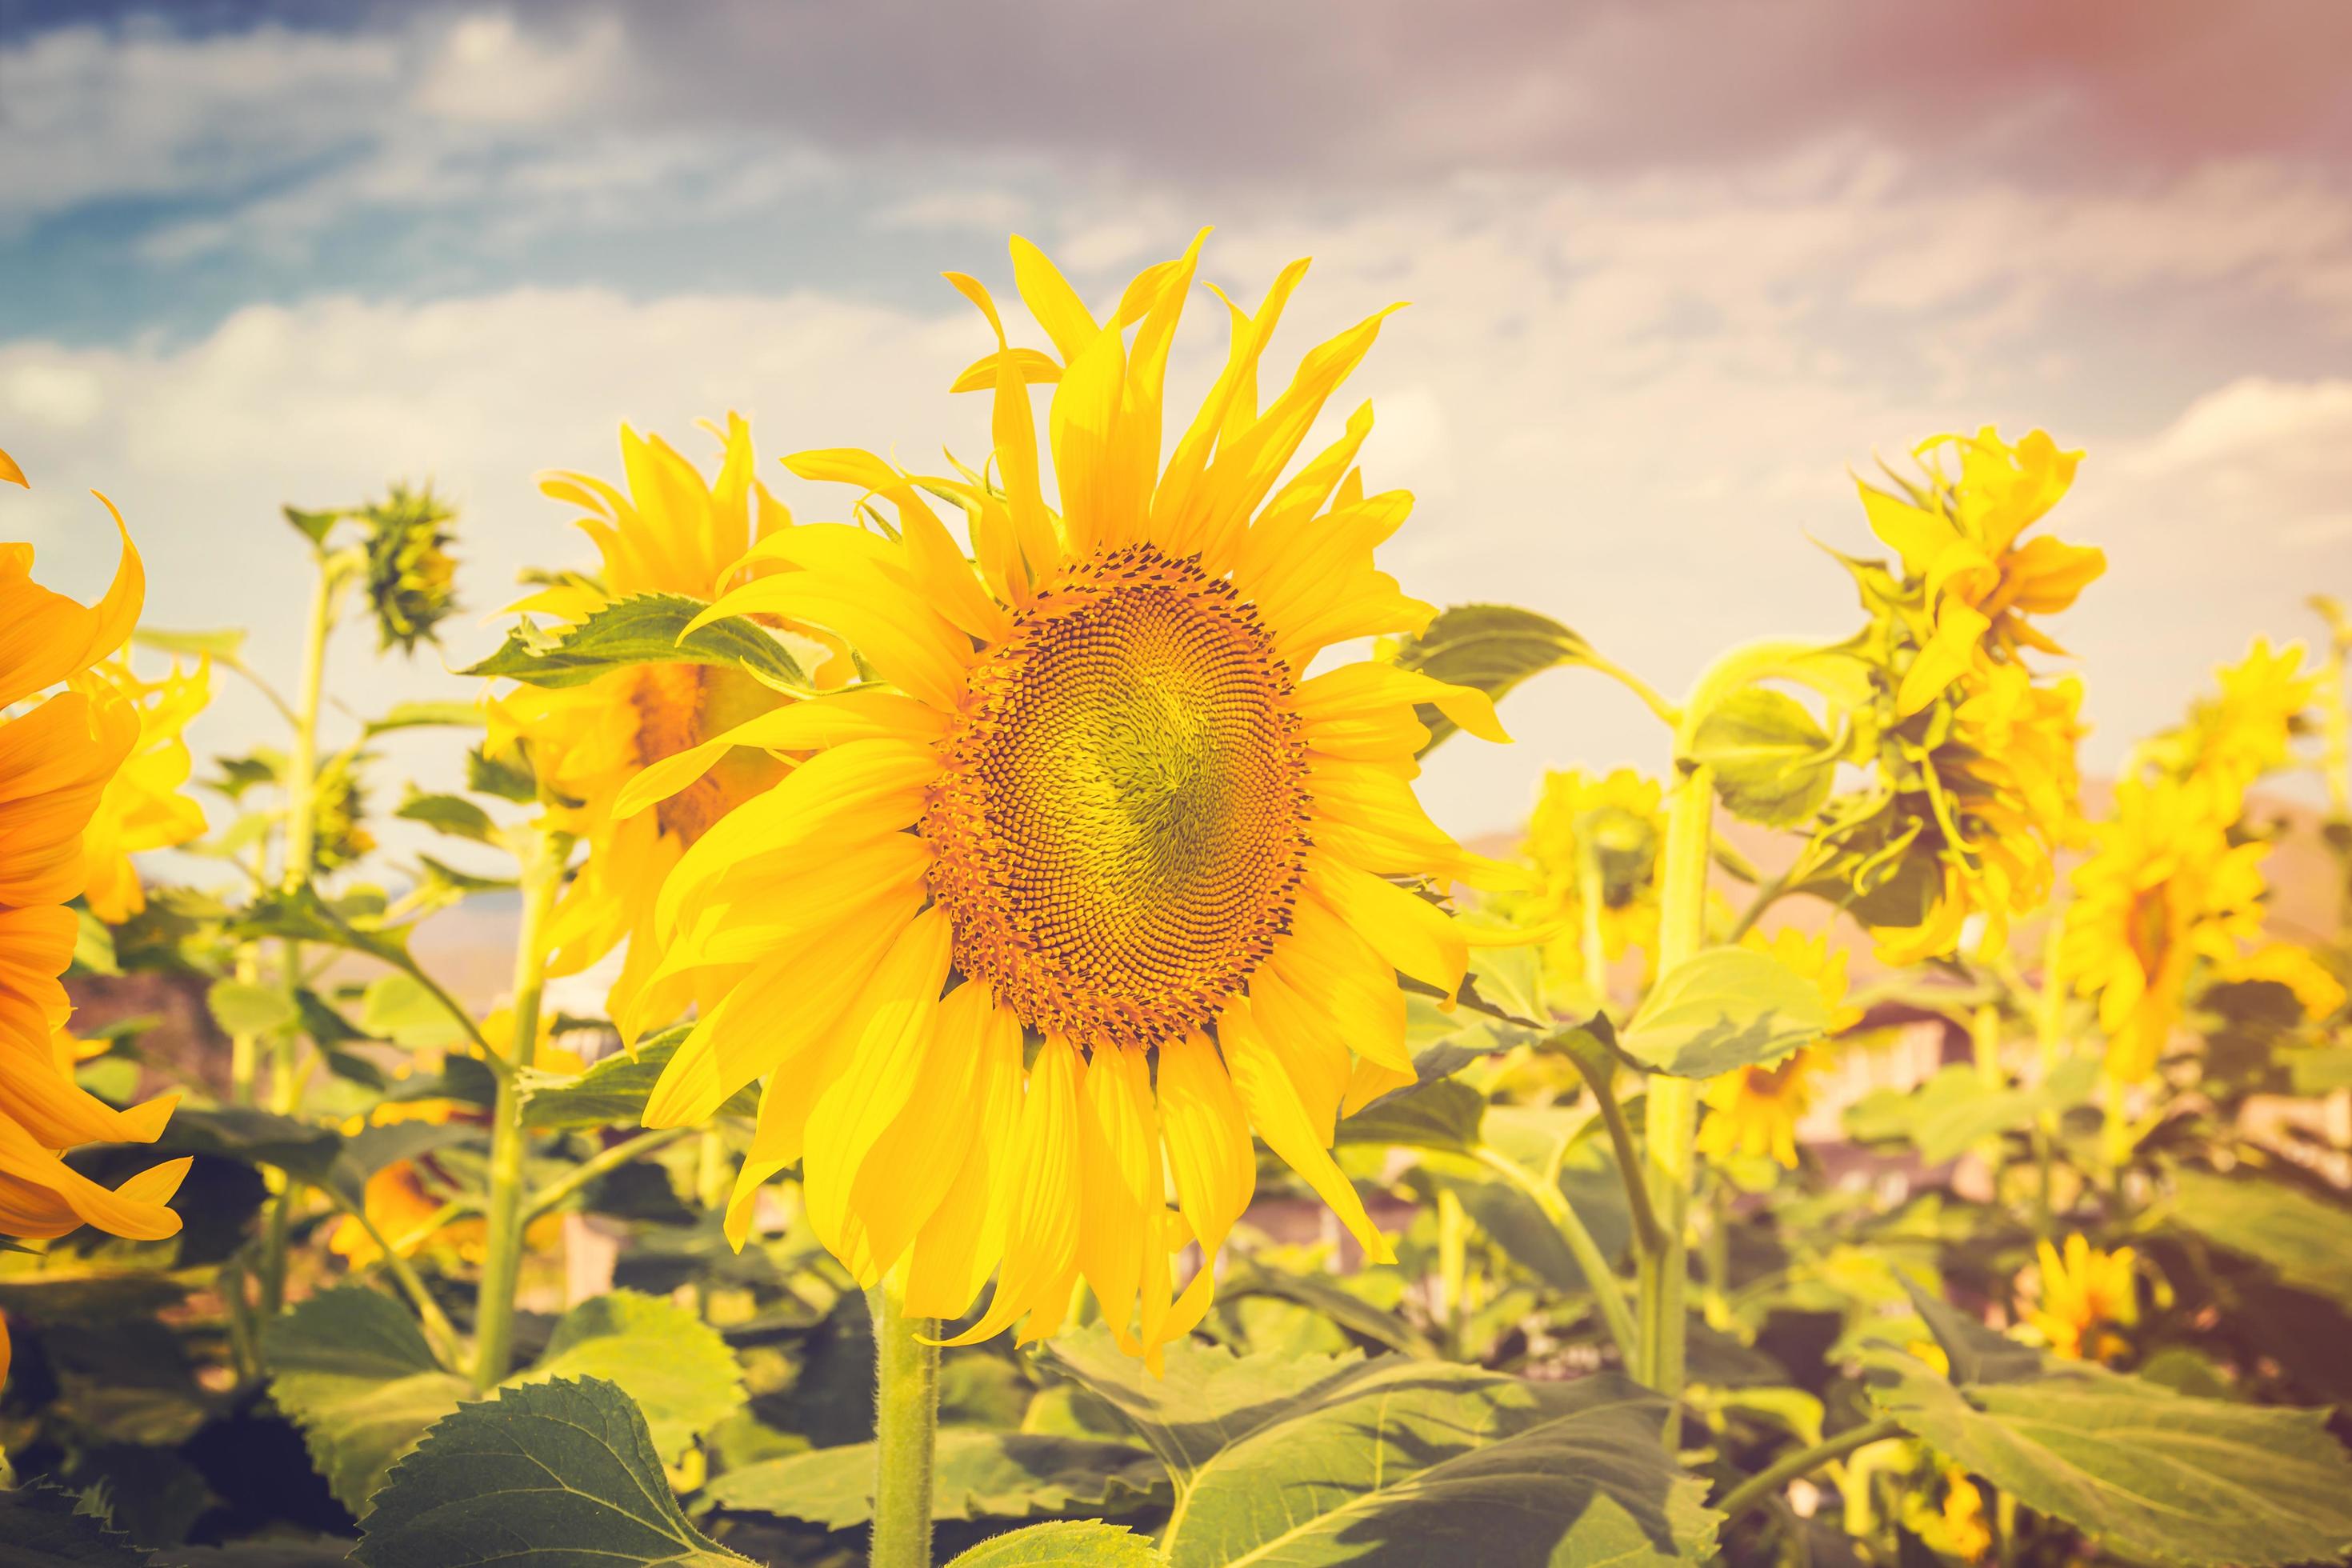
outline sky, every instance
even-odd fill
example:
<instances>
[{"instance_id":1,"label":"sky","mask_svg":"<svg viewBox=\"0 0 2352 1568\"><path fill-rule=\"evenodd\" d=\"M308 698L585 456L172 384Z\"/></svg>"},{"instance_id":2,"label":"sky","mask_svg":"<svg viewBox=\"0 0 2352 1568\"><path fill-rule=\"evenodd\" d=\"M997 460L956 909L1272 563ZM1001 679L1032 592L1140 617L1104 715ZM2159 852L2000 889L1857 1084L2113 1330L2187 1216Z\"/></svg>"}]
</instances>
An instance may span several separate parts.
<instances>
[{"instance_id":1,"label":"sky","mask_svg":"<svg viewBox=\"0 0 2352 1568\"><path fill-rule=\"evenodd\" d=\"M2090 767L2107 770L2253 637L2310 637L2307 594L2352 595L2352 94L2341 89L2352 10L2330 0L1986 0L1964 8L1843 0L1286 4L1279 0L920 4L111 5L0 0L0 437L37 487L0 497L0 537L33 540L47 580L92 594L115 550L94 486L121 504L149 565L151 626L251 627L253 658L290 685L308 567L278 508L358 503L396 479L430 480L459 505L465 616L412 663L375 663L370 629L340 637L331 682L352 714L409 697L471 695L449 671L490 649L518 569L593 563L534 474L556 467L616 477L623 421L711 458L697 421L745 413L772 485L803 520L839 518L841 495L794 482L772 458L801 447L865 445L919 465L984 450L986 403L947 387L993 340L941 270L1009 286L1008 233L1035 238L1096 302L1213 225L1202 274L1251 304L1289 258L1317 258L1275 347L1277 365L1370 310L1405 300L1351 386L1376 407L1366 480L1419 496L1383 563L1430 601L1508 600L1547 612L1670 692L1730 644L1769 634L1843 636L1858 618L1848 579L1817 544L1869 551L1852 476L1939 431L2043 427L2088 456L2052 528L2109 552L2111 570L2056 626L2089 683ZM1512 826L1549 766L1664 766L1664 737L1630 696L1586 672L1559 671L1510 700L1511 749L1458 741L1433 758L1423 795L1464 835ZM269 732L260 700L227 683L194 735L200 753L241 750ZM1195 299L1171 381L1195 393L1223 352L1222 308ZM392 747L385 770L455 783L415 743Z\"/></svg>"}]
</instances>

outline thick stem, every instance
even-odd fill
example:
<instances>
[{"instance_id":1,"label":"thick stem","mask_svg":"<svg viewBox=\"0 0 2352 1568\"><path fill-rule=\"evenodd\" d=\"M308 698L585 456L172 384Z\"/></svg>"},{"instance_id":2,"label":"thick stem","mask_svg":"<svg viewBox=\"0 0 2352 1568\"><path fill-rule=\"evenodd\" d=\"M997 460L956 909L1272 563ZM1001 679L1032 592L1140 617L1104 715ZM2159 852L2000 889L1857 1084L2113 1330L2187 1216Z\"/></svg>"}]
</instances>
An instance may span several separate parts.
<instances>
[{"instance_id":1,"label":"thick stem","mask_svg":"<svg viewBox=\"0 0 2352 1568\"><path fill-rule=\"evenodd\" d=\"M938 1416L940 1352L936 1320L907 1317L903 1310L903 1280L896 1275L867 1291L877 1352L877 1470L869 1568L931 1568L933 1468Z\"/></svg>"},{"instance_id":2,"label":"thick stem","mask_svg":"<svg viewBox=\"0 0 2352 1568\"><path fill-rule=\"evenodd\" d=\"M536 832L520 877L523 902L518 935L511 1005L513 1035L497 1086L486 1202L487 1237L478 1299L475 1383L485 1392L504 1379L509 1370L519 1282L527 1227L524 1167L527 1142L519 1072L533 1065L545 978L544 931L562 881L570 840L543 829Z\"/></svg>"},{"instance_id":3,"label":"thick stem","mask_svg":"<svg viewBox=\"0 0 2352 1568\"><path fill-rule=\"evenodd\" d=\"M1698 1085L1692 1079L1655 1073L1650 1079L1645 1108L1645 1160L1651 1205L1660 1228L1662 1246L1641 1259L1642 1381L1671 1400L1666 1434L1669 1448L1679 1446L1680 1398L1686 1378L1686 1352L1689 1211L1693 1188ZM1690 766L1676 788L1671 805L1662 866L1658 973L1667 975L1696 955L1705 940L1705 902L1710 858L1714 786L1711 768Z\"/></svg>"},{"instance_id":4,"label":"thick stem","mask_svg":"<svg viewBox=\"0 0 2352 1568\"><path fill-rule=\"evenodd\" d=\"M1788 1482L1874 1442L1901 1435L1902 1429L1891 1417L1880 1416L1780 1460L1735 1488L1717 1505L1727 1525L1779 1492Z\"/></svg>"},{"instance_id":5,"label":"thick stem","mask_svg":"<svg viewBox=\"0 0 2352 1568\"><path fill-rule=\"evenodd\" d=\"M1625 1300L1619 1279L1588 1227L1554 1183L1538 1179L1516 1162L1495 1151L1482 1146L1475 1152L1478 1161L1528 1196L1552 1223L1584 1275L1620 1356L1629 1367L1636 1363L1642 1342L1633 1316Z\"/></svg>"}]
</instances>

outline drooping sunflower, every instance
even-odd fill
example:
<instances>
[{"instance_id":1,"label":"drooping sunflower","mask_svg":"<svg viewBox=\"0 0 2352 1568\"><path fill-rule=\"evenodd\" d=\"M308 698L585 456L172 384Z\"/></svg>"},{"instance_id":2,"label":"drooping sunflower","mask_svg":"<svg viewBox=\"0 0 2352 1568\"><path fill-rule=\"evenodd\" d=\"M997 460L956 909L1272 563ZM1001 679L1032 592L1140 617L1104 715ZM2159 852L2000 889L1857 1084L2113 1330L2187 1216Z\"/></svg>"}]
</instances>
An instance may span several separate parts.
<instances>
[{"instance_id":1,"label":"drooping sunflower","mask_svg":"<svg viewBox=\"0 0 2352 1568\"><path fill-rule=\"evenodd\" d=\"M1054 352L1012 347L988 291L952 273L998 342L957 384L993 391L994 485L973 474L919 482L864 451L813 451L787 460L803 478L846 480L897 509L898 537L833 524L774 533L751 553L801 568L731 590L704 617L761 612L821 625L845 637L888 684L796 703L650 769L623 793L622 814L671 796L728 744L814 753L686 851L654 912L665 985L701 1008L646 1109L649 1124L689 1123L764 1076L757 1131L727 1219L740 1239L759 1185L797 1159L815 1233L862 1282L903 1266L908 1312L954 1318L996 1277L991 1307L965 1338L1052 1332L1083 1277L1121 1342L1148 1355L1199 1321L1213 1288L1205 1266L1177 1293L1175 1256L1190 1242L1213 1258L1254 1191L1253 1130L1331 1205L1373 1258L1392 1254L1328 1151L1355 1058L1407 1073L1402 974L1451 994L1465 971L1465 936L1411 880L1461 876L1470 860L1415 802L1416 703L1433 703L1473 734L1502 739L1486 696L1377 661L1306 669L1336 644L1422 627L1434 612L1374 566L1373 552L1406 518L1405 493L1367 494L1354 459L1372 420L1359 407L1342 437L1284 479L1319 411L1373 342L1385 310L1311 351L1286 389L1259 406L1259 361L1306 263L1286 268L1256 312L1231 309L1232 345L1204 403L1167 451L1161 444L1162 374L1200 250L1150 268L1099 321L1039 250L1013 241L1015 281ZM1048 383L1058 506L1044 489L1027 384ZM961 503L974 561L930 510L924 489Z\"/></svg>"},{"instance_id":2,"label":"drooping sunflower","mask_svg":"<svg viewBox=\"0 0 2352 1568\"><path fill-rule=\"evenodd\" d=\"M2126 1246L2111 1253L2092 1247L2084 1237L2076 1233L2066 1237L2063 1253L2045 1240L2038 1243L2036 1279L2025 1301L2025 1322L2038 1331L2054 1354L2066 1359L2112 1361L2127 1348L2116 1330L2133 1325L2137 1318L2134 1250Z\"/></svg>"},{"instance_id":3,"label":"drooping sunflower","mask_svg":"<svg viewBox=\"0 0 2352 1568\"><path fill-rule=\"evenodd\" d=\"M1829 1055L1816 1043L1803 1047L1777 1060L1750 1066L1709 1080L1702 1096L1709 1113L1697 1136L1697 1150L1719 1161L1769 1158L1791 1170L1798 1164L1797 1128L1811 1106L1814 1081L1828 1064ZM1828 1020L1824 1042L1861 1022L1862 1012L1848 1005L1847 955L1824 935L1811 937L1786 928L1768 937L1759 931L1748 931L1742 945L1772 955L1781 965L1812 982L1823 1002Z\"/></svg>"},{"instance_id":4,"label":"drooping sunflower","mask_svg":"<svg viewBox=\"0 0 2352 1568\"><path fill-rule=\"evenodd\" d=\"M137 676L125 658L100 663L76 684L90 692L110 691L137 713L140 732L128 757L107 784L84 835L86 867L85 900L93 915L110 925L126 921L145 908L146 901L131 854L186 843L203 833L206 825L200 805L179 792L189 777L193 761L182 735L187 723L202 710L209 697L209 662L184 670L176 660L168 673L150 682Z\"/></svg>"},{"instance_id":5,"label":"drooping sunflower","mask_svg":"<svg viewBox=\"0 0 2352 1568\"><path fill-rule=\"evenodd\" d=\"M1990 426L1974 437L1935 437L1914 452L1926 471L1922 483L1901 479L1902 495L1863 484L1858 487L1873 531L1900 556L1906 576L1924 591L1911 612L1921 646L1903 679L1895 705L1899 717L1922 710L1965 671L2015 658L2021 648L2063 653L2028 617L2064 610L2105 569L2105 554L2096 548L2069 545L2044 533L2020 544L2020 537L2054 507L2071 487L2082 453L2061 451L2046 433L2035 429L2012 447ZM1957 456L1958 473L1946 473L1942 462Z\"/></svg>"},{"instance_id":6,"label":"drooping sunflower","mask_svg":"<svg viewBox=\"0 0 2352 1568\"><path fill-rule=\"evenodd\" d=\"M2228 966L2261 931L2265 842L2231 843L2227 831L2236 808L2219 801L2215 780L2127 780L2118 787L2114 818L2095 827L2098 850L2074 872L2074 899L2066 910L2059 956L2061 971L2080 994L2096 996L2100 1024L2108 1037L2107 1072L2119 1082L2137 1082L2152 1073L2181 1011L2192 969L2200 958Z\"/></svg>"},{"instance_id":7,"label":"drooping sunflower","mask_svg":"<svg viewBox=\"0 0 2352 1568\"><path fill-rule=\"evenodd\" d=\"M176 1233L181 1221L167 1205L191 1162L184 1159L159 1164L110 1191L65 1164L59 1152L81 1142L152 1142L165 1126L173 1097L119 1111L81 1089L73 1079L74 1043L63 1026L71 1009L59 978L70 961L78 922L65 903L81 890L85 868L84 831L110 775L135 742L140 721L129 703L68 686L0 723L0 1237L55 1238L87 1223L122 1237L151 1240ZM125 641L143 598L143 571L117 513L124 553L113 582L99 604L89 607L43 588L32 579L33 552L26 543L0 543L0 712L76 679ZM0 1376L5 1376L6 1340L0 1327ZM0 473L16 478L14 463L0 463Z\"/></svg>"},{"instance_id":8,"label":"drooping sunflower","mask_svg":"<svg viewBox=\"0 0 2352 1568\"><path fill-rule=\"evenodd\" d=\"M695 663L636 666L570 689L522 686L490 702L493 744L525 741L540 777L555 795L580 804L555 811L556 825L585 840L590 853L556 908L549 931L552 976L578 973L635 935L610 1005L615 1018L627 1015L651 961L646 931L656 890L683 851L727 813L782 777L781 764L757 750L738 751L650 814L620 820L610 809L620 788L639 768L698 744L787 700L784 695L733 669ZM721 589L751 543L791 523L790 515L755 477L752 441L745 420L730 416L719 474L707 482L690 461L664 441L623 426L621 443L627 492L589 475L561 471L541 477L541 491L586 513L578 522L601 552L603 569L594 578L569 574L510 607L577 624L621 601L645 595L675 595L708 602ZM813 674L819 686L838 686L849 676L850 664L836 644Z\"/></svg>"}]
</instances>

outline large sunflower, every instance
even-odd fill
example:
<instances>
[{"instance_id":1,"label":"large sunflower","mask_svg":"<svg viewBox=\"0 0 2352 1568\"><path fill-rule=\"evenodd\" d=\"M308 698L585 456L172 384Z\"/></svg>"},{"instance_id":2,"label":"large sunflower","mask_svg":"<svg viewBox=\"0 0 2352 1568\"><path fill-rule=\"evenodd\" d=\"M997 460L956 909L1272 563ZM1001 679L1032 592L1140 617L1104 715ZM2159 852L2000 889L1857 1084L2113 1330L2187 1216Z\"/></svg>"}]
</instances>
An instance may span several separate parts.
<instances>
[{"instance_id":1,"label":"large sunflower","mask_svg":"<svg viewBox=\"0 0 2352 1568\"><path fill-rule=\"evenodd\" d=\"M1285 391L1258 406L1259 359L1306 263L1287 268L1255 314L1233 308L1231 350L1202 405L1162 460L1161 376L1200 248L1144 272L1099 323L1040 251L1014 240L1015 281L1055 352L1013 347L982 286L950 274L995 330L999 346L958 384L994 390L994 485L973 475L919 483L962 504L975 564L904 475L866 452L808 452L787 461L803 478L845 479L896 507L897 537L833 524L773 534L752 555L800 567L727 593L704 617L764 613L820 624L845 637L887 684L797 703L651 769L623 793L622 813L672 796L729 743L815 753L685 854L656 908L661 980L702 1008L646 1110L654 1125L698 1121L751 1079L766 1078L755 1138L728 1215L740 1239L758 1185L796 1160L815 1232L862 1282L904 1266L908 1312L953 1318L996 1276L991 1307L966 1337L1053 1331L1083 1277L1123 1344L1149 1354L1200 1321L1213 1287L1205 1263L1179 1295L1171 1266L1188 1242L1213 1258L1254 1191L1253 1131L1326 1199L1375 1258L1391 1254L1328 1152L1355 1058L1408 1073L1402 974L1450 994L1465 973L1465 939L1439 904L1403 880L1459 876L1468 859L1413 799L1423 702L1485 738L1503 739L1486 697L1377 661L1305 672L1335 644L1422 627L1433 614L1372 563L1411 498L1365 492L1353 459L1372 422L1360 407L1339 439L1279 482L1326 402L1370 346L1385 310L1311 351ZM1048 430L1060 502L1043 489L1027 383L1055 384Z\"/></svg>"},{"instance_id":2,"label":"large sunflower","mask_svg":"<svg viewBox=\"0 0 2352 1568\"><path fill-rule=\"evenodd\" d=\"M617 820L610 810L620 787L642 766L687 749L785 700L783 695L736 671L707 664L635 666L572 689L520 688L490 703L494 743L525 740L541 781L558 796L578 804L558 809L556 825L586 840L590 854L555 909L549 933L551 974L576 973L609 953L625 937L644 935L656 889L679 856L717 820L781 776L781 764L755 751L738 752L650 815ZM719 474L709 481L668 443L623 427L621 442L627 492L589 475L562 471L541 477L541 491L586 513L578 522L600 551L603 570L594 577L565 574L512 607L576 624L624 599L671 594L709 602L751 544L792 521L753 473L754 453L747 423L730 416ZM635 941L610 1004L616 1017L627 1016L649 963L650 942ZM818 683L839 684L849 673L846 658L828 648Z\"/></svg>"},{"instance_id":3,"label":"large sunflower","mask_svg":"<svg viewBox=\"0 0 2352 1568\"><path fill-rule=\"evenodd\" d=\"M109 780L138 738L139 718L129 704L102 691L60 690L0 723L0 1236L31 1239L58 1237L86 1223L126 1237L153 1240L177 1232L180 1219L166 1205L191 1162L169 1161L108 1190L63 1163L61 1151L83 1142L152 1142L161 1132L174 1101L168 1098L121 1111L84 1092L73 1079L74 1047L62 1027L71 1009L59 977L70 961L78 922L65 903L81 890L85 871L84 830ZM78 677L126 639L143 597L143 572L124 530L122 560L110 588L96 606L85 606L34 583L30 545L0 542L0 711ZM5 1373L6 1341L0 1329L0 1377ZM16 477L14 465L0 459L0 477Z\"/></svg>"}]
</instances>

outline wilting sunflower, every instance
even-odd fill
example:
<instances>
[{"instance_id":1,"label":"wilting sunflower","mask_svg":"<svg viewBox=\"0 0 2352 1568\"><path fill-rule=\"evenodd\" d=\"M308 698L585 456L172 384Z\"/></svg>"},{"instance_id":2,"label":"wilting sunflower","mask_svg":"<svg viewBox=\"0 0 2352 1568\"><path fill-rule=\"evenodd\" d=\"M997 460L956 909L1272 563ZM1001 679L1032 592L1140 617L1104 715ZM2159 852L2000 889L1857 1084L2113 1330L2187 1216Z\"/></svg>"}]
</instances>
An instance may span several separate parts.
<instances>
[{"instance_id":1,"label":"wilting sunflower","mask_svg":"<svg viewBox=\"0 0 2352 1568\"><path fill-rule=\"evenodd\" d=\"M551 975L577 973L635 935L609 1005L635 1036L635 997L652 962L647 929L656 889L680 855L722 816L782 777L782 764L757 750L738 751L649 815L616 820L610 808L620 788L640 768L698 744L787 700L783 694L733 669L695 663L636 666L570 689L520 688L490 703L493 744L522 739L544 785L578 806L558 809L554 824L587 842L589 856L557 906L550 929ZM584 473L557 472L541 477L541 492L588 513L578 521L599 549L603 569L594 578L568 574L510 608L577 624L621 601L646 595L676 595L708 603L732 576L752 542L791 524L790 515L755 477L751 433L740 416L730 416L719 473L709 482L669 444L623 426L621 443L627 493ZM813 676L819 686L839 686L852 671L845 652L832 644Z\"/></svg>"},{"instance_id":2,"label":"wilting sunflower","mask_svg":"<svg viewBox=\"0 0 2352 1568\"><path fill-rule=\"evenodd\" d=\"M1709 1113L1698 1134L1696 1148L1719 1161L1769 1157L1786 1168L1798 1164L1796 1128L1811 1106L1813 1081L1829 1062L1827 1053L1810 1044L1773 1062L1754 1065L1708 1080L1703 1098ZM1861 1011L1847 1005L1847 954L1823 936L1809 937L1786 928L1768 938L1751 930L1742 945L1770 954L1785 967L1812 982L1822 997L1829 1021L1822 1038L1832 1037L1861 1022Z\"/></svg>"},{"instance_id":3,"label":"wilting sunflower","mask_svg":"<svg viewBox=\"0 0 2352 1568\"><path fill-rule=\"evenodd\" d=\"M827 524L774 533L751 553L802 568L730 591L703 618L759 612L821 624L846 638L890 685L799 702L648 771L623 795L624 814L671 795L730 743L816 753L689 848L664 887L655 918L664 984L700 1001L702 1013L652 1096L648 1123L690 1123L764 1074L757 1132L728 1217L740 1238L758 1185L797 1159L815 1233L862 1282L904 1265L908 1312L953 1318L996 1276L991 1308L966 1337L1053 1331L1082 1276L1122 1343L1148 1353L1200 1321L1213 1287L1206 1266L1176 1295L1171 1265L1188 1242L1213 1258L1254 1191L1253 1130L1323 1197L1375 1258L1391 1252L1328 1152L1355 1058L1408 1072L1401 973L1450 994L1465 973L1465 938L1429 891L1470 865L1413 799L1423 702L1487 739L1502 738L1486 697L1376 661L1305 671L1335 644L1422 627L1433 614L1372 563L1411 506L1402 491L1367 495L1353 459L1372 422L1360 407L1340 438L1282 481L1318 412L1371 344L1385 310L1317 348L1265 407L1256 398L1261 353L1306 264L1287 268L1255 313L1233 309L1231 350L1203 405L1162 458L1161 376L1200 248L1144 272L1099 322L1037 249L1014 240L1015 281L1055 352L1011 347L987 291L950 274L995 330L999 346L958 384L992 389L995 486L967 477L920 482L962 503L976 565L904 475L866 452L809 452L788 461L804 478L845 479L896 507L898 537ZM1026 383L1055 384L1049 428L1060 503L1047 504Z\"/></svg>"},{"instance_id":4,"label":"wilting sunflower","mask_svg":"<svg viewBox=\"0 0 2352 1568\"><path fill-rule=\"evenodd\" d=\"M1549 772L1522 849L1542 879L1536 911L1563 928L1546 947L1546 963L1554 973L1598 983L1601 977L1583 975L1582 936L1587 898L1596 902L1602 955L1613 963L1632 948L1654 949L1658 921L1657 861L1664 837L1661 784L1630 769L1619 769L1600 779L1574 769Z\"/></svg>"},{"instance_id":5,"label":"wilting sunflower","mask_svg":"<svg viewBox=\"0 0 2352 1568\"><path fill-rule=\"evenodd\" d=\"M2077 1234L2067 1237L2063 1254L2046 1240L2039 1243L2036 1283L2025 1300L2024 1321L2039 1332L2053 1353L2063 1358L2113 1361L2127 1348L2116 1331L2137 1321L2134 1251L2125 1247L2111 1253L2091 1247L2085 1237Z\"/></svg>"},{"instance_id":6,"label":"wilting sunflower","mask_svg":"<svg viewBox=\"0 0 2352 1568\"><path fill-rule=\"evenodd\" d=\"M2115 817L2096 826L2097 852L2074 872L2074 900L2066 911L2059 957L2062 973L2081 994L2096 996L2100 1025L2108 1037L2107 1071L2119 1082L2135 1082L2151 1074L2180 1014L2192 968L2199 958L2228 966L2240 959L2241 943L2261 934L2265 843L2231 844L2226 831L2236 806L2218 804L2215 781L2160 779L2125 782L2117 789Z\"/></svg>"},{"instance_id":7,"label":"wilting sunflower","mask_svg":"<svg viewBox=\"0 0 2352 1568\"><path fill-rule=\"evenodd\" d=\"M182 731L206 703L209 693L209 663L184 671L175 660L170 672L151 682L137 677L125 658L100 663L76 684L95 696L109 692L129 705L137 715L140 733L128 757L107 784L84 835L87 879L83 896L92 914L109 924L120 923L144 910L146 901L131 854L183 844L203 834L206 824L200 805L179 792L190 775L192 760Z\"/></svg>"},{"instance_id":8,"label":"wilting sunflower","mask_svg":"<svg viewBox=\"0 0 2352 1568\"><path fill-rule=\"evenodd\" d=\"M85 868L84 830L112 773L135 742L140 721L129 704L107 693L68 689L0 723L0 1237L53 1238L87 1224L129 1238L156 1239L177 1232L180 1219L166 1205L191 1163L184 1158L149 1169L110 1191L64 1164L59 1152L83 1142L152 1142L166 1123L172 1098L119 1111L82 1090L73 1079L74 1043L62 1028L71 1009L58 978L70 960L78 922L65 903L81 890ZM143 573L124 529L122 563L101 602L88 607L43 588L32 580L33 550L22 543L0 543L0 711L81 675L126 639L143 597ZM0 1375L5 1375L5 1336L0 1327Z\"/></svg>"},{"instance_id":9,"label":"wilting sunflower","mask_svg":"<svg viewBox=\"0 0 2352 1568\"><path fill-rule=\"evenodd\" d=\"M1903 494L1859 486L1873 531L1900 556L1906 576L1922 591L1910 613L1921 646L1900 687L1895 706L1899 717L1925 708L1965 670L2015 658L2021 648L2063 653L2028 617L2063 610L2105 571L2105 554L2095 548L2068 545L2045 534L2019 544L2020 536L2063 498L2083 454L2060 451L2045 432L2032 431L2012 447L1988 426L1975 437L1938 436L1914 452L1926 471L1920 483L1898 478ZM1945 471L1947 457L1958 457L1958 473Z\"/></svg>"}]
</instances>

